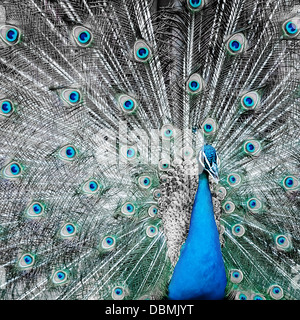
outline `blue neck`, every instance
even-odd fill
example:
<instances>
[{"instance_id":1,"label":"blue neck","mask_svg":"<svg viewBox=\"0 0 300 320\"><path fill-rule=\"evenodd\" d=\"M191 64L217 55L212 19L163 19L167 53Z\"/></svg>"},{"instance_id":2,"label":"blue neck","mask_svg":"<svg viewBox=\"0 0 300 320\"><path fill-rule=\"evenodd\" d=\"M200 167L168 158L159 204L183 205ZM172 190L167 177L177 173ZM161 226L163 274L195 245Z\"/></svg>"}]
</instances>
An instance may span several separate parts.
<instances>
[{"instance_id":1,"label":"blue neck","mask_svg":"<svg viewBox=\"0 0 300 320\"><path fill-rule=\"evenodd\" d=\"M205 170L199 177L199 183L197 192L195 197L190 224L189 233L185 243L182 248L180 257L175 267L173 275L169 287L169 298L177 300L196 299L223 299L226 285L226 275L221 251L220 247L219 236L214 217L213 207L211 193L209 187L208 176Z\"/></svg>"}]
</instances>

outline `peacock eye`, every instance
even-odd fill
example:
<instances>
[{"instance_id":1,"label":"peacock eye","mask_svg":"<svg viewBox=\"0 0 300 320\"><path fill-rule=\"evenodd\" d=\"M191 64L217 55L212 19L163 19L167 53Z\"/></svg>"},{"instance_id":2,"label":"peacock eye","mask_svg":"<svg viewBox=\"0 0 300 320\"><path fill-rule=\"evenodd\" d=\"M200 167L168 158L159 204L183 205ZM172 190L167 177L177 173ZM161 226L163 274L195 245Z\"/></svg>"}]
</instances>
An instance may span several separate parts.
<instances>
[{"instance_id":1,"label":"peacock eye","mask_svg":"<svg viewBox=\"0 0 300 320\"><path fill-rule=\"evenodd\" d=\"M115 237L111 236L106 236L102 241L101 245L102 249L107 250L105 251L109 251L115 248L116 244L116 240Z\"/></svg>"},{"instance_id":2,"label":"peacock eye","mask_svg":"<svg viewBox=\"0 0 300 320\"><path fill-rule=\"evenodd\" d=\"M248 300L248 299L247 295L243 293L239 293L237 296L237 300Z\"/></svg>"},{"instance_id":3,"label":"peacock eye","mask_svg":"<svg viewBox=\"0 0 300 320\"><path fill-rule=\"evenodd\" d=\"M21 165L17 162L14 161L6 165L2 170L3 177L10 179L15 179L21 176L23 170L22 169Z\"/></svg>"},{"instance_id":4,"label":"peacock eye","mask_svg":"<svg viewBox=\"0 0 300 320\"><path fill-rule=\"evenodd\" d=\"M128 216L132 216L135 212L135 207L132 203L128 202L126 203L121 207L121 211L124 215Z\"/></svg>"},{"instance_id":5,"label":"peacock eye","mask_svg":"<svg viewBox=\"0 0 300 320\"><path fill-rule=\"evenodd\" d=\"M125 159L132 160L136 159L137 155L138 155L137 150L138 149L134 146L129 147L125 146L122 146L121 149L121 153Z\"/></svg>"},{"instance_id":6,"label":"peacock eye","mask_svg":"<svg viewBox=\"0 0 300 320\"><path fill-rule=\"evenodd\" d=\"M137 40L134 45L134 51L135 59L140 62L144 62L148 61L151 55L151 50L147 43L143 40Z\"/></svg>"},{"instance_id":7,"label":"peacock eye","mask_svg":"<svg viewBox=\"0 0 300 320\"><path fill-rule=\"evenodd\" d=\"M190 147L188 146L181 149L181 155L184 160L189 160L193 157L194 153L194 150Z\"/></svg>"},{"instance_id":8,"label":"peacock eye","mask_svg":"<svg viewBox=\"0 0 300 320\"><path fill-rule=\"evenodd\" d=\"M202 90L203 86L203 81L201 77L198 73L195 73L190 76L186 83L186 91L191 94L195 94L200 92Z\"/></svg>"},{"instance_id":9,"label":"peacock eye","mask_svg":"<svg viewBox=\"0 0 300 320\"><path fill-rule=\"evenodd\" d=\"M159 166L158 164L160 170L164 171L169 169L170 165L169 161L165 159L161 159L159 162Z\"/></svg>"},{"instance_id":10,"label":"peacock eye","mask_svg":"<svg viewBox=\"0 0 300 320\"><path fill-rule=\"evenodd\" d=\"M241 43L237 40L231 40L229 44L230 49L235 52L235 51L239 51L241 48Z\"/></svg>"},{"instance_id":11,"label":"peacock eye","mask_svg":"<svg viewBox=\"0 0 300 320\"><path fill-rule=\"evenodd\" d=\"M260 101L260 97L257 92L253 91L245 94L241 97L241 105L244 110L254 110L258 105Z\"/></svg>"},{"instance_id":12,"label":"peacock eye","mask_svg":"<svg viewBox=\"0 0 300 320\"><path fill-rule=\"evenodd\" d=\"M72 91L69 95L69 101L73 104L75 104L79 102L80 98L80 93L77 91Z\"/></svg>"},{"instance_id":13,"label":"peacock eye","mask_svg":"<svg viewBox=\"0 0 300 320\"><path fill-rule=\"evenodd\" d=\"M3 41L8 45L14 45L18 43L19 43L21 36L20 38L21 33L19 29L15 27L7 25L5 25L0 28L0 36Z\"/></svg>"},{"instance_id":14,"label":"peacock eye","mask_svg":"<svg viewBox=\"0 0 300 320\"><path fill-rule=\"evenodd\" d=\"M258 156L261 150L261 145L259 141L255 140L249 140L244 143L243 148L244 151L247 155Z\"/></svg>"},{"instance_id":15,"label":"peacock eye","mask_svg":"<svg viewBox=\"0 0 300 320\"><path fill-rule=\"evenodd\" d=\"M81 94L79 90L71 89L64 89L61 94L61 99L62 97L63 101L67 103L67 105L75 106L80 103L81 99Z\"/></svg>"},{"instance_id":16,"label":"peacock eye","mask_svg":"<svg viewBox=\"0 0 300 320\"><path fill-rule=\"evenodd\" d=\"M35 259L34 255L33 255L29 253L24 253L19 260L18 264L20 268L25 269L31 268L34 264L35 263Z\"/></svg>"},{"instance_id":17,"label":"peacock eye","mask_svg":"<svg viewBox=\"0 0 300 320\"><path fill-rule=\"evenodd\" d=\"M278 285L273 285L269 287L268 292L273 299L278 300L282 298L283 296L283 289Z\"/></svg>"},{"instance_id":18,"label":"peacock eye","mask_svg":"<svg viewBox=\"0 0 300 320\"><path fill-rule=\"evenodd\" d=\"M75 225L71 223L67 223L65 224L64 224L60 231L60 235L64 238L71 238L75 236L77 232L77 229Z\"/></svg>"},{"instance_id":19,"label":"peacock eye","mask_svg":"<svg viewBox=\"0 0 300 320\"><path fill-rule=\"evenodd\" d=\"M61 285L66 283L68 279L68 272L64 270L59 270L55 272L52 277L52 282L56 285Z\"/></svg>"},{"instance_id":20,"label":"peacock eye","mask_svg":"<svg viewBox=\"0 0 300 320\"><path fill-rule=\"evenodd\" d=\"M129 99L125 101L123 105L123 108L127 110L132 110L134 107L134 103L132 99Z\"/></svg>"},{"instance_id":21,"label":"peacock eye","mask_svg":"<svg viewBox=\"0 0 300 320\"><path fill-rule=\"evenodd\" d=\"M135 99L129 96L124 94L125 95L120 95L118 99L118 103L122 111L128 114L131 114L135 112L137 108L137 103Z\"/></svg>"},{"instance_id":22,"label":"peacock eye","mask_svg":"<svg viewBox=\"0 0 300 320\"><path fill-rule=\"evenodd\" d=\"M77 45L81 47L88 47L91 43L93 39L93 35L92 34L87 28L79 26L77 26L73 28L73 36Z\"/></svg>"},{"instance_id":23,"label":"peacock eye","mask_svg":"<svg viewBox=\"0 0 300 320\"><path fill-rule=\"evenodd\" d=\"M288 238L284 235L278 235L275 239L277 249L281 250L285 250L290 248L290 242Z\"/></svg>"},{"instance_id":24,"label":"peacock eye","mask_svg":"<svg viewBox=\"0 0 300 320\"><path fill-rule=\"evenodd\" d=\"M242 271L235 269L234 269L230 271L230 280L232 283L236 283L236 284L241 282L243 279L243 275Z\"/></svg>"},{"instance_id":25,"label":"peacock eye","mask_svg":"<svg viewBox=\"0 0 300 320\"><path fill-rule=\"evenodd\" d=\"M283 179L282 184L285 189L290 191L298 189L299 185L299 181L296 177L292 176L287 176Z\"/></svg>"},{"instance_id":26,"label":"peacock eye","mask_svg":"<svg viewBox=\"0 0 300 320\"><path fill-rule=\"evenodd\" d=\"M250 211L255 212L259 212L262 208L262 204L260 200L256 198L252 198L247 201L247 206Z\"/></svg>"},{"instance_id":27,"label":"peacock eye","mask_svg":"<svg viewBox=\"0 0 300 320\"><path fill-rule=\"evenodd\" d=\"M85 44L89 42L91 37L91 33L87 31L84 31L80 32L80 33L78 37L78 41L82 44Z\"/></svg>"},{"instance_id":28,"label":"peacock eye","mask_svg":"<svg viewBox=\"0 0 300 320\"><path fill-rule=\"evenodd\" d=\"M193 80L189 82L189 86L190 90L194 92L195 91L199 89L200 85L200 83L198 81L194 80Z\"/></svg>"},{"instance_id":29,"label":"peacock eye","mask_svg":"<svg viewBox=\"0 0 300 320\"><path fill-rule=\"evenodd\" d=\"M150 177L148 176L141 176L140 178L139 176L138 182L139 186L143 189L147 189L150 188L152 182Z\"/></svg>"},{"instance_id":30,"label":"peacock eye","mask_svg":"<svg viewBox=\"0 0 300 320\"><path fill-rule=\"evenodd\" d=\"M244 35L240 33L238 33L234 35L227 41L227 46L226 44L227 49L231 55L235 55L241 53L245 49L245 45L246 41Z\"/></svg>"},{"instance_id":31,"label":"peacock eye","mask_svg":"<svg viewBox=\"0 0 300 320\"><path fill-rule=\"evenodd\" d=\"M226 201L224 205L223 206L224 211L227 213L232 213L235 209L235 204L231 201Z\"/></svg>"},{"instance_id":32,"label":"peacock eye","mask_svg":"<svg viewBox=\"0 0 300 320\"><path fill-rule=\"evenodd\" d=\"M232 227L232 231L233 235L238 236L236 237L240 237L244 235L245 231L244 227L240 224L237 224Z\"/></svg>"},{"instance_id":33,"label":"peacock eye","mask_svg":"<svg viewBox=\"0 0 300 320\"><path fill-rule=\"evenodd\" d=\"M190 9L194 11L198 11L202 8L204 4L204 0L187 0L187 3Z\"/></svg>"},{"instance_id":34,"label":"peacock eye","mask_svg":"<svg viewBox=\"0 0 300 320\"><path fill-rule=\"evenodd\" d=\"M59 152L59 156L62 160L71 161L75 160L75 159L77 156L78 152L75 147L71 145L67 145L67 146L62 147Z\"/></svg>"},{"instance_id":35,"label":"peacock eye","mask_svg":"<svg viewBox=\"0 0 300 320\"><path fill-rule=\"evenodd\" d=\"M154 205L152 205L148 210L148 215L151 217L156 217L158 213L158 207Z\"/></svg>"},{"instance_id":36,"label":"peacock eye","mask_svg":"<svg viewBox=\"0 0 300 320\"><path fill-rule=\"evenodd\" d=\"M39 218L43 215L44 211L44 206L39 202L34 202L27 208L26 213L27 217L30 218Z\"/></svg>"},{"instance_id":37,"label":"peacock eye","mask_svg":"<svg viewBox=\"0 0 300 320\"><path fill-rule=\"evenodd\" d=\"M153 196L155 200L156 198L156 200L160 198L161 196L161 190L159 189L155 189L153 192Z\"/></svg>"},{"instance_id":38,"label":"peacock eye","mask_svg":"<svg viewBox=\"0 0 300 320\"><path fill-rule=\"evenodd\" d=\"M299 33L300 31L300 19L299 17L295 17L293 18L288 20L283 23L283 28L282 26L285 35L290 38L296 37Z\"/></svg>"},{"instance_id":39,"label":"peacock eye","mask_svg":"<svg viewBox=\"0 0 300 320\"><path fill-rule=\"evenodd\" d=\"M207 118L209 119L206 119L202 125L203 131L204 134L207 135L211 135L215 133L216 131L216 122L211 118Z\"/></svg>"},{"instance_id":40,"label":"peacock eye","mask_svg":"<svg viewBox=\"0 0 300 320\"><path fill-rule=\"evenodd\" d=\"M235 173L232 173L227 176L227 180L228 184L232 187L238 187L236 186L240 185L241 181L241 176L239 174Z\"/></svg>"},{"instance_id":41,"label":"peacock eye","mask_svg":"<svg viewBox=\"0 0 300 320\"><path fill-rule=\"evenodd\" d=\"M13 103L9 100L1 100L0 103L1 105L0 116L7 117L8 117L12 114L14 110Z\"/></svg>"},{"instance_id":42,"label":"peacock eye","mask_svg":"<svg viewBox=\"0 0 300 320\"><path fill-rule=\"evenodd\" d=\"M93 179L86 181L83 186L82 188L83 192L85 192L87 194L93 194L97 192L98 190L99 192L100 187L99 183L95 180Z\"/></svg>"},{"instance_id":43,"label":"peacock eye","mask_svg":"<svg viewBox=\"0 0 300 320\"><path fill-rule=\"evenodd\" d=\"M150 225L152 226L148 226L146 229L146 232L147 236L151 238L155 237L158 233L158 230L156 226Z\"/></svg>"},{"instance_id":44,"label":"peacock eye","mask_svg":"<svg viewBox=\"0 0 300 320\"><path fill-rule=\"evenodd\" d=\"M172 125L163 125L161 129L161 133L162 139L167 140L169 140L175 136L175 130Z\"/></svg>"},{"instance_id":45,"label":"peacock eye","mask_svg":"<svg viewBox=\"0 0 300 320\"><path fill-rule=\"evenodd\" d=\"M217 185L216 192L218 199L223 200L225 199L227 192L225 187L219 185L218 187Z\"/></svg>"},{"instance_id":46,"label":"peacock eye","mask_svg":"<svg viewBox=\"0 0 300 320\"><path fill-rule=\"evenodd\" d=\"M265 297L263 295L259 294L253 294L251 298L253 299L251 300L265 300Z\"/></svg>"},{"instance_id":47,"label":"peacock eye","mask_svg":"<svg viewBox=\"0 0 300 320\"><path fill-rule=\"evenodd\" d=\"M119 286L117 287L115 287L112 291L112 298L115 300L120 300L124 299L125 295L125 291L123 287Z\"/></svg>"}]
</instances>

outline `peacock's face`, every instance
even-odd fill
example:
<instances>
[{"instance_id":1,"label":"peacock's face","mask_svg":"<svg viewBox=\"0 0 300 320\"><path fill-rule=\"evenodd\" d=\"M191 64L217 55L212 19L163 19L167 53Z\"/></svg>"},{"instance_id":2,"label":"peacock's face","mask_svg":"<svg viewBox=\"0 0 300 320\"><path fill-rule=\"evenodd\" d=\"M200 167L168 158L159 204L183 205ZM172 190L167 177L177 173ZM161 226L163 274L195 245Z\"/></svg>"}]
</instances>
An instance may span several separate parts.
<instances>
[{"instance_id":1,"label":"peacock's face","mask_svg":"<svg viewBox=\"0 0 300 320\"><path fill-rule=\"evenodd\" d=\"M220 165L220 161L218 157L215 149L210 145L204 145L200 151L198 156L199 166L199 173L200 173L204 170L206 170L212 177L217 184L219 180L219 178L218 169Z\"/></svg>"}]
</instances>

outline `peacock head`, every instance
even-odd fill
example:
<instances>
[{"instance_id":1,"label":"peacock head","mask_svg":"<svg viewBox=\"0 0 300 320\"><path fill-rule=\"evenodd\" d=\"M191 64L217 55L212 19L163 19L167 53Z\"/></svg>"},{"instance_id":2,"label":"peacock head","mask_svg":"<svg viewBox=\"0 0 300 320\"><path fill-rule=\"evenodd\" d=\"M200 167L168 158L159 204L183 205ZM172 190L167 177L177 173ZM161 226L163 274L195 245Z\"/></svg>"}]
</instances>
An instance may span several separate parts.
<instances>
[{"instance_id":1,"label":"peacock head","mask_svg":"<svg viewBox=\"0 0 300 320\"><path fill-rule=\"evenodd\" d=\"M218 169L220 165L220 161L215 149L210 145L206 144L202 148L199 153L198 157L199 165L199 174L203 172L203 170L207 171L211 176L216 183L218 183L219 179Z\"/></svg>"}]
</instances>

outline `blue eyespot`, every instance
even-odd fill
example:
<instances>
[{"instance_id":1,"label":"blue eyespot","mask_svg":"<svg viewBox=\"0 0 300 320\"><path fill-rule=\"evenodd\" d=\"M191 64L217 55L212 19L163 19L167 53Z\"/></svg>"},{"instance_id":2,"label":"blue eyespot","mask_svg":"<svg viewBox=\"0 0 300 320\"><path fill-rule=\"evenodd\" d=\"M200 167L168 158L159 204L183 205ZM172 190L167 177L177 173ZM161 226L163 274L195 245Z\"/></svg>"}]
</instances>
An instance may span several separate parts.
<instances>
[{"instance_id":1,"label":"blue eyespot","mask_svg":"<svg viewBox=\"0 0 300 320\"><path fill-rule=\"evenodd\" d=\"M132 213L134 209L133 205L129 204L127 204L127 208L126 206L127 211L131 213L131 211Z\"/></svg>"},{"instance_id":2,"label":"blue eyespot","mask_svg":"<svg viewBox=\"0 0 300 320\"><path fill-rule=\"evenodd\" d=\"M127 153L127 157L130 158L134 157L135 155L135 150L132 148L128 148Z\"/></svg>"},{"instance_id":3,"label":"blue eyespot","mask_svg":"<svg viewBox=\"0 0 300 320\"><path fill-rule=\"evenodd\" d=\"M150 179L149 178L145 178L143 181L143 183L146 187L147 186L150 184Z\"/></svg>"},{"instance_id":4,"label":"blue eyespot","mask_svg":"<svg viewBox=\"0 0 300 320\"><path fill-rule=\"evenodd\" d=\"M278 244L283 245L285 243L286 239L283 237L279 237L277 240Z\"/></svg>"},{"instance_id":5,"label":"blue eyespot","mask_svg":"<svg viewBox=\"0 0 300 320\"><path fill-rule=\"evenodd\" d=\"M287 187L292 187L294 183L294 182L293 178L290 177L286 179L285 182L285 183Z\"/></svg>"},{"instance_id":6,"label":"blue eyespot","mask_svg":"<svg viewBox=\"0 0 300 320\"><path fill-rule=\"evenodd\" d=\"M239 296L239 300L247 300L247 296L244 294L240 294Z\"/></svg>"},{"instance_id":7,"label":"blue eyespot","mask_svg":"<svg viewBox=\"0 0 300 320\"><path fill-rule=\"evenodd\" d=\"M69 224L66 226L67 233L68 232L70 234L74 233L75 229L73 225Z\"/></svg>"},{"instance_id":8,"label":"blue eyespot","mask_svg":"<svg viewBox=\"0 0 300 320\"><path fill-rule=\"evenodd\" d=\"M66 276L64 272L59 272L58 271L57 276L59 279L60 280L64 280Z\"/></svg>"},{"instance_id":9,"label":"blue eyespot","mask_svg":"<svg viewBox=\"0 0 300 320\"><path fill-rule=\"evenodd\" d=\"M249 206L252 208L255 208L256 204L257 204L256 201L257 200L252 200L249 202Z\"/></svg>"},{"instance_id":10,"label":"blue eyespot","mask_svg":"<svg viewBox=\"0 0 300 320\"><path fill-rule=\"evenodd\" d=\"M91 38L91 36L90 32L89 32L85 30L86 31L83 31L79 34L78 39L79 42L83 44L84 44L88 43Z\"/></svg>"},{"instance_id":11,"label":"blue eyespot","mask_svg":"<svg viewBox=\"0 0 300 320\"><path fill-rule=\"evenodd\" d=\"M210 124L205 124L204 126L204 130L207 132L211 132L213 130L213 126Z\"/></svg>"},{"instance_id":12,"label":"blue eyespot","mask_svg":"<svg viewBox=\"0 0 300 320\"><path fill-rule=\"evenodd\" d=\"M288 22L285 27L286 30L288 34L292 34L292 35L298 32L298 29L296 24L292 22Z\"/></svg>"},{"instance_id":13,"label":"blue eyespot","mask_svg":"<svg viewBox=\"0 0 300 320\"><path fill-rule=\"evenodd\" d=\"M251 97L247 96L245 96L243 100L245 106L248 107L252 107L254 105L254 101Z\"/></svg>"},{"instance_id":14,"label":"blue eyespot","mask_svg":"<svg viewBox=\"0 0 300 320\"><path fill-rule=\"evenodd\" d=\"M10 102L8 101L4 101L3 103L2 101L1 110L4 114L7 114L11 112L12 108L12 106Z\"/></svg>"},{"instance_id":15,"label":"blue eyespot","mask_svg":"<svg viewBox=\"0 0 300 320\"><path fill-rule=\"evenodd\" d=\"M123 105L124 109L128 110L132 110L134 107L134 102L130 99L128 100L126 100Z\"/></svg>"},{"instance_id":16,"label":"blue eyespot","mask_svg":"<svg viewBox=\"0 0 300 320\"><path fill-rule=\"evenodd\" d=\"M236 52L240 50L241 48L241 44L240 42L236 40L232 40L231 42L230 40L229 46L232 51Z\"/></svg>"},{"instance_id":17,"label":"blue eyespot","mask_svg":"<svg viewBox=\"0 0 300 320\"><path fill-rule=\"evenodd\" d=\"M78 91L72 91L69 95L69 101L72 103L77 103L79 101L80 97L80 95Z\"/></svg>"},{"instance_id":18,"label":"blue eyespot","mask_svg":"<svg viewBox=\"0 0 300 320\"><path fill-rule=\"evenodd\" d=\"M19 165L15 163L11 165L10 168L10 172L14 175L18 175L20 173L21 169Z\"/></svg>"},{"instance_id":19,"label":"blue eyespot","mask_svg":"<svg viewBox=\"0 0 300 320\"><path fill-rule=\"evenodd\" d=\"M232 174L229 178L229 179L231 183L235 183L236 179Z\"/></svg>"},{"instance_id":20,"label":"blue eyespot","mask_svg":"<svg viewBox=\"0 0 300 320\"><path fill-rule=\"evenodd\" d=\"M156 236L158 234L158 230L156 226L150 225L152 226L148 226L146 230L146 233L148 237L152 238Z\"/></svg>"},{"instance_id":21,"label":"blue eyespot","mask_svg":"<svg viewBox=\"0 0 300 320\"><path fill-rule=\"evenodd\" d=\"M197 91L200 87L200 85L198 81L193 80L189 82L189 87L191 91Z\"/></svg>"},{"instance_id":22,"label":"blue eyespot","mask_svg":"<svg viewBox=\"0 0 300 320\"><path fill-rule=\"evenodd\" d=\"M97 190L98 186L98 183L95 181L90 181L89 186L90 190L93 191Z\"/></svg>"},{"instance_id":23,"label":"blue eyespot","mask_svg":"<svg viewBox=\"0 0 300 320\"><path fill-rule=\"evenodd\" d=\"M25 255L23 259L24 261L27 265L31 264L33 260L31 256L27 255Z\"/></svg>"},{"instance_id":24,"label":"blue eyespot","mask_svg":"<svg viewBox=\"0 0 300 320\"><path fill-rule=\"evenodd\" d=\"M135 208L134 204L133 204L130 202L126 202L126 203L122 205L121 209L121 213L122 213L126 216L132 216L135 212Z\"/></svg>"},{"instance_id":25,"label":"blue eyespot","mask_svg":"<svg viewBox=\"0 0 300 320\"><path fill-rule=\"evenodd\" d=\"M109 237L107 237L106 240L106 242L108 245L112 245L114 242L113 238Z\"/></svg>"},{"instance_id":26,"label":"blue eyespot","mask_svg":"<svg viewBox=\"0 0 300 320\"><path fill-rule=\"evenodd\" d=\"M110 236L106 236L102 241L101 246L102 249L101 250L109 251L113 250L116 245L116 240L113 236L109 235Z\"/></svg>"},{"instance_id":27,"label":"blue eyespot","mask_svg":"<svg viewBox=\"0 0 300 320\"><path fill-rule=\"evenodd\" d=\"M261 296L257 295L253 297L253 300L263 300Z\"/></svg>"},{"instance_id":28,"label":"blue eyespot","mask_svg":"<svg viewBox=\"0 0 300 320\"><path fill-rule=\"evenodd\" d=\"M254 152L255 150L255 146L250 142L246 144L246 148L248 152Z\"/></svg>"},{"instance_id":29,"label":"blue eyespot","mask_svg":"<svg viewBox=\"0 0 300 320\"><path fill-rule=\"evenodd\" d=\"M275 285L270 286L268 290L268 292L273 299L278 300L282 298L284 294L283 295L283 290L279 285L275 284Z\"/></svg>"},{"instance_id":30,"label":"blue eyespot","mask_svg":"<svg viewBox=\"0 0 300 320\"><path fill-rule=\"evenodd\" d=\"M166 137L171 137L173 133L174 132L170 129L167 129L164 134L165 134Z\"/></svg>"},{"instance_id":31,"label":"blue eyespot","mask_svg":"<svg viewBox=\"0 0 300 320\"><path fill-rule=\"evenodd\" d=\"M280 289L279 287L274 287L272 290L273 293L275 294L279 294L281 290Z\"/></svg>"},{"instance_id":32,"label":"blue eyespot","mask_svg":"<svg viewBox=\"0 0 300 320\"><path fill-rule=\"evenodd\" d=\"M145 59L147 58L149 54L149 50L145 47L142 47L138 49L137 52L137 56L141 59Z\"/></svg>"},{"instance_id":33,"label":"blue eyespot","mask_svg":"<svg viewBox=\"0 0 300 320\"><path fill-rule=\"evenodd\" d=\"M225 207L227 211L230 210L231 207L230 204L226 204L226 206Z\"/></svg>"},{"instance_id":34,"label":"blue eyespot","mask_svg":"<svg viewBox=\"0 0 300 320\"><path fill-rule=\"evenodd\" d=\"M198 8L201 4L202 1L200 0L189 0L189 5L190 3L191 7L196 8Z\"/></svg>"},{"instance_id":35,"label":"blue eyespot","mask_svg":"<svg viewBox=\"0 0 300 320\"><path fill-rule=\"evenodd\" d=\"M66 148L66 154L68 158L73 158L76 154L76 152L74 148L70 146L71 147Z\"/></svg>"},{"instance_id":36,"label":"blue eyespot","mask_svg":"<svg viewBox=\"0 0 300 320\"><path fill-rule=\"evenodd\" d=\"M117 288L116 290L115 288L115 294L119 296L123 294L123 290L121 288Z\"/></svg>"},{"instance_id":37,"label":"blue eyespot","mask_svg":"<svg viewBox=\"0 0 300 320\"><path fill-rule=\"evenodd\" d=\"M32 208L33 208L34 213L38 214L41 213L42 209L42 206L39 204L34 204Z\"/></svg>"},{"instance_id":38,"label":"blue eyespot","mask_svg":"<svg viewBox=\"0 0 300 320\"><path fill-rule=\"evenodd\" d=\"M234 236L241 237L243 236L245 232L245 228L240 224L235 224L237 225L232 226L232 232Z\"/></svg>"},{"instance_id":39,"label":"blue eyespot","mask_svg":"<svg viewBox=\"0 0 300 320\"><path fill-rule=\"evenodd\" d=\"M18 37L19 33L15 28L13 28L9 29L6 33L6 40L10 42L15 42Z\"/></svg>"},{"instance_id":40,"label":"blue eyespot","mask_svg":"<svg viewBox=\"0 0 300 320\"><path fill-rule=\"evenodd\" d=\"M149 206L148 213L150 217L154 217L156 216L158 212L158 208L154 205L150 207Z\"/></svg>"},{"instance_id":41,"label":"blue eyespot","mask_svg":"<svg viewBox=\"0 0 300 320\"><path fill-rule=\"evenodd\" d=\"M243 274L242 271L241 271L237 269L234 269L230 271L230 281L233 283L237 284L241 282L242 282L243 278Z\"/></svg>"}]
</instances>

